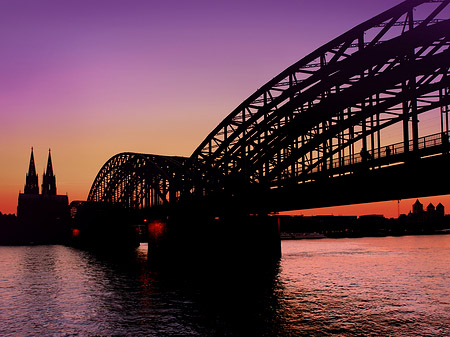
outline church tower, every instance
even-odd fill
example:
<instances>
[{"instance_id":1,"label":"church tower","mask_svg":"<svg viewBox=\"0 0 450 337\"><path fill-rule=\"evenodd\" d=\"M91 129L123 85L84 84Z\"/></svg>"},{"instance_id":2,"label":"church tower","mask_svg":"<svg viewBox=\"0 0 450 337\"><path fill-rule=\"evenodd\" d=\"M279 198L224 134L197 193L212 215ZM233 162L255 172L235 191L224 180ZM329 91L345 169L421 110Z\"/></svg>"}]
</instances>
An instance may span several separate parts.
<instances>
[{"instance_id":1,"label":"church tower","mask_svg":"<svg viewBox=\"0 0 450 337\"><path fill-rule=\"evenodd\" d=\"M29 170L26 176L26 184L24 188L24 194L39 194L38 177L36 173L34 158L33 148L31 148L31 153L29 166Z\"/></svg>"},{"instance_id":2,"label":"church tower","mask_svg":"<svg viewBox=\"0 0 450 337\"><path fill-rule=\"evenodd\" d=\"M51 155L50 148L48 157L47 168L43 175L42 192L43 195L56 195L56 179L54 174L53 173Z\"/></svg>"},{"instance_id":3,"label":"church tower","mask_svg":"<svg viewBox=\"0 0 450 337\"><path fill-rule=\"evenodd\" d=\"M19 193L17 212L18 230L17 243L26 245L31 244L59 244L68 242L71 233L70 226L70 216L68 204L68 195L56 195L56 180L53 171L50 149L49 151L47 167L44 171L41 190L39 195L39 188L34 159L34 153L32 148L29 171L26 177L26 183L24 193Z\"/></svg>"}]
</instances>

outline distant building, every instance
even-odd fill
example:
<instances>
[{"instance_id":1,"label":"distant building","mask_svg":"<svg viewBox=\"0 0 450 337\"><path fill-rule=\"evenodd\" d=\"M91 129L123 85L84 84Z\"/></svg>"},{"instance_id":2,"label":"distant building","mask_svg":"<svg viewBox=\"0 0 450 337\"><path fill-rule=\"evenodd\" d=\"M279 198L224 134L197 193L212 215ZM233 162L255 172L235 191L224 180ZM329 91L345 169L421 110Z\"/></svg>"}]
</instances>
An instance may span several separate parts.
<instances>
[{"instance_id":1,"label":"distant building","mask_svg":"<svg viewBox=\"0 0 450 337\"><path fill-rule=\"evenodd\" d=\"M423 204L417 199L415 203L413 204L412 209L412 213L415 214L419 214L423 213Z\"/></svg>"},{"instance_id":2,"label":"distant building","mask_svg":"<svg viewBox=\"0 0 450 337\"><path fill-rule=\"evenodd\" d=\"M17 217L13 214L2 214L0 211L0 245L8 245L21 243L17 240L19 236L19 230L17 224Z\"/></svg>"},{"instance_id":3,"label":"distant building","mask_svg":"<svg viewBox=\"0 0 450 337\"><path fill-rule=\"evenodd\" d=\"M436 207L436 215L438 216L442 216L442 218L445 214L445 208L440 202Z\"/></svg>"},{"instance_id":4,"label":"distant building","mask_svg":"<svg viewBox=\"0 0 450 337\"><path fill-rule=\"evenodd\" d=\"M40 243L44 244L61 243L67 238L69 222L69 214L68 197L65 195L56 195L56 179L53 170L50 149L49 151L47 167L43 175L43 180L41 194L39 194L38 181L38 177L36 173L33 148L31 154L29 168L26 178L24 193L19 193L17 212L17 216L19 224L22 228L21 240L25 243Z\"/></svg>"},{"instance_id":5,"label":"distant building","mask_svg":"<svg viewBox=\"0 0 450 337\"><path fill-rule=\"evenodd\" d=\"M409 216L416 217L421 216L422 220L435 218L438 217L444 217L445 213L445 208L440 202L436 207L431 203L430 202L426 208L426 211L423 210L423 205L419 202L418 198L415 203L412 206L412 212L409 213Z\"/></svg>"}]
</instances>

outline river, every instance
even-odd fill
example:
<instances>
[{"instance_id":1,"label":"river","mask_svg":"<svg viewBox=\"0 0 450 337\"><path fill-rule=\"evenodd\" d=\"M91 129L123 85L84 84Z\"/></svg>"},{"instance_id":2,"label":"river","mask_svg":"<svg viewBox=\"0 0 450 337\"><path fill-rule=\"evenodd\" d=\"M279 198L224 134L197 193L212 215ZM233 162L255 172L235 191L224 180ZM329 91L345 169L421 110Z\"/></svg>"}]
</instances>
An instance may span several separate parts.
<instances>
[{"instance_id":1,"label":"river","mask_svg":"<svg viewBox=\"0 0 450 337\"><path fill-rule=\"evenodd\" d=\"M433 235L377 238L327 239L282 241L283 257L278 265L256 271L251 268L252 263L243 257L243 268L214 268L214 272L207 266L194 273L168 268L163 271L153 268L147 261L147 247L143 244L134 253L112 258L64 246L36 246L0 247L0 336L281 336L450 336L450 235Z\"/></svg>"}]
</instances>

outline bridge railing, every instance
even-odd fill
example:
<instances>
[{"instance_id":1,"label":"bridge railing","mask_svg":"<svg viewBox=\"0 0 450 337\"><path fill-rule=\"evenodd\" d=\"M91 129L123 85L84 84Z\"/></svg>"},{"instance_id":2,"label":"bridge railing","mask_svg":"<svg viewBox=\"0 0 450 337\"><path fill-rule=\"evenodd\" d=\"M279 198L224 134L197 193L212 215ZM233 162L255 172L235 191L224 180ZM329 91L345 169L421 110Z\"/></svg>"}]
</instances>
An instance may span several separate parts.
<instances>
[{"instance_id":1,"label":"bridge railing","mask_svg":"<svg viewBox=\"0 0 450 337\"><path fill-rule=\"evenodd\" d=\"M383 146L372 150L368 150L367 154L363 154L362 152L344 156L340 158L333 158L332 163L332 168L343 168L362 163L364 161L363 157L365 156L367 162L371 162L376 165L370 165L373 166L377 166L374 160L391 157L392 157L406 153L403 141L392 144ZM433 134L418 138L418 150L431 149L440 146L449 144L449 132L443 132L439 133ZM409 140L409 152L414 152L413 140ZM312 174L321 171L321 167L317 166L311 170Z\"/></svg>"}]
</instances>

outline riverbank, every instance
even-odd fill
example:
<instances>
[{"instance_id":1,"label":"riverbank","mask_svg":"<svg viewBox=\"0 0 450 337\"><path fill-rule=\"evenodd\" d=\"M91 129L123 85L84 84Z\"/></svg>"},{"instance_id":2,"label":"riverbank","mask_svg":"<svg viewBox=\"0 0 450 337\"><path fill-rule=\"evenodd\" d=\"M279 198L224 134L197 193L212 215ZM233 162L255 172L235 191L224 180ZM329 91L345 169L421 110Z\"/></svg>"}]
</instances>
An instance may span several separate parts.
<instances>
[{"instance_id":1,"label":"riverbank","mask_svg":"<svg viewBox=\"0 0 450 337\"><path fill-rule=\"evenodd\" d=\"M283 239L320 238L323 236L331 238L338 238L375 237L417 235L450 234L450 216L446 215L439 216L413 215L403 215L396 219L392 218L386 218L381 215L347 216L283 216L277 215L281 235L279 236Z\"/></svg>"}]
</instances>

